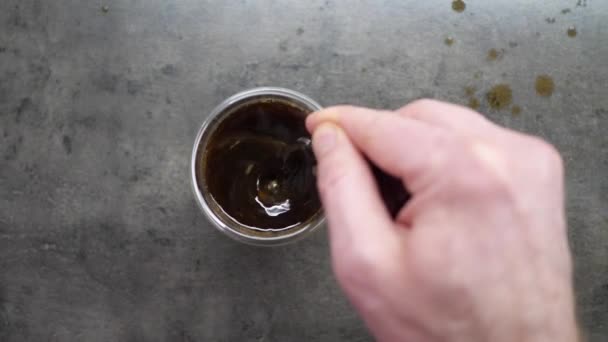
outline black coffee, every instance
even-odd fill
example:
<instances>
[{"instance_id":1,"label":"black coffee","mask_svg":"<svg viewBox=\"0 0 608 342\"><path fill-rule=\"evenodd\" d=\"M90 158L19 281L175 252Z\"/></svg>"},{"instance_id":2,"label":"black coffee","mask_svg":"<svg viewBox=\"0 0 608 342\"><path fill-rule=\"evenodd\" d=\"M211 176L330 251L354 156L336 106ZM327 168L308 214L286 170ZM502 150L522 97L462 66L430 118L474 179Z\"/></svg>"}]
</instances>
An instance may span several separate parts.
<instances>
[{"instance_id":1,"label":"black coffee","mask_svg":"<svg viewBox=\"0 0 608 342\"><path fill-rule=\"evenodd\" d=\"M309 111L286 100L275 98L258 98L237 106L219 122L209 139L202 158L197 163L198 175L204 177L208 191L223 212L235 221L257 231L265 231L269 232L290 229L310 220L322 209L317 192L315 175L316 161L309 147L310 136L305 127L305 118Z\"/></svg>"}]
</instances>

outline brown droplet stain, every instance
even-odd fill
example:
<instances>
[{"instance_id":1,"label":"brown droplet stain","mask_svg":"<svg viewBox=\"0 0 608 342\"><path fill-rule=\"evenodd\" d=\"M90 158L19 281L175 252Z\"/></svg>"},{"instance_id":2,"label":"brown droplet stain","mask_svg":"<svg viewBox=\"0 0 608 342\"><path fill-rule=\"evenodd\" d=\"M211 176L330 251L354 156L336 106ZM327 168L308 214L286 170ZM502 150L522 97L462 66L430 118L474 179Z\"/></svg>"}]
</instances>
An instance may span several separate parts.
<instances>
[{"instance_id":1,"label":"brown droplet stain","mask_svg":"<svg viewBox=\"0 0 608 342\"><path fill-rule=\"evenodd\" d=\"M469 107L474 110L478 110L480 106L480 102L479 101L475 96L476 89L472 86L465 86L464 89L465 93L468 98L468 107Z\"/></svg>"},{"instance_id":2,"label":"brown droplet stain","mask_svg":"<svg viewBox=\"0 0 608 342\"><path fill-rule=\"evenodd\" d=\"M450 46L452 46L454 43L454 38L450 37L446 37L444 41L445 45Z\"/></svg>"},{"instance_id":3,"label":"brown droplet stain","mask_svg":"<svg viewBox=\"0 0 608 342\"><path fill-rule=\"evenodd\" d=\"M567 35L572 38L576 37L577 35L577 29L573 26L572 26L567 29Z\"/></svg>"},{"instance_id":4,"label":"brown droplet stain","mask_svg":"<svg viewBox=\"0 0 608 342\"><path fill-rule=\"evenodd\" d=\"M552 24L556 22L556 18L552 17L547 17L545 20L547 23Z\"/></svg>"},{"instance_id":5,"label":"brown droplet stain","mask_svg":"<svg viewBox=\"0 0 608 342\"><path fill-rule=\"evenodd\" d=\"M497 50L499 49L491 49L489 50L488 51L488 55L486 59L489 61L494 61L500 59L501 59L505 52L505 50L503 49Z\"/></svg>"},{"instance_id":6,"label":"brown droplet stain","mask_svg":"<svg viewBox=\"0 0 608 342\"><path fill-rule=\"evenodd\" d=\"M491 89L486 95L486 99L492 109L500 110L505 108L511 104L512 100L512 90L508 84L498 84Z\"/></svg>"},{"instance_id":7,"label":"brown droplet stain","mask_svg":"<svg viewBox=\"0 0 608 342\"><path fill-rule=\"evenodd\" d=\"M468 86L464 88L465 92L465 94L469 97L473 96L475 92L475 88L471 86Z\"/></svg>"},{"instance_id":8,"label":"brown droplet stain","mask_svg":"<svg viewBox=\"0 0 608 342\"><path fill-rule=\"evenodd\" d=\"M562 14L566 14L571 12L571 9L567 8L563 9L561 11Z\"/></svg>"},{"instance_id":9,"label":"brown droplet stain","mask_svg":"<svg viewBox=\"0 0 608 342\"><path fill-rule=\"evenodd\" d=\"M474 110L478 110L480 106L480 103L478 99L473 97L472 97L469 99L468 106L469 107Z\"/></svg>"},{"instance_id":10,"label":"brown droplet stain","mask_svg":"<svg viewBox=\"0 0 608 342\"><path fill-rule=\"evenodd\" d=\"M551 96L553 92L555 87L553 79L548 75L541 75L536 78L536 82L535 86L537 94L540 96L547 97Z\"/></svg>"},{"instance_id":11,"label":"brown droplet stain","mask_svg":"<svg viewBox=\"0 0 608 342\"><path fill-rule=\"evenodd\" d=\"M513 116L519 116L521 113L522 109L519 105L515 105L511 108L511 112Z\"/></svg>"},{"instance_id":12,"label":"brown droplet stain","mask_svg":"<svg viewBox=\"0 0 608 342\"><path fill-rule=\"evenodd\" d=\"M452 9L456 12L460 13L464 11L466 7L466 5L464 1L462 0L456 0L452 1Z\"/></svg>"},{"instance_id":13,"label":"brown droplet stain","mask_svg":"<svg viewBox=\"0 0 608 342\"><path fill-rule=\"evenodd\" d=\"M487 56L488 60L496 60L498 57L498 51L495 49L490 49Z\"/></svg>"}]
</instances>

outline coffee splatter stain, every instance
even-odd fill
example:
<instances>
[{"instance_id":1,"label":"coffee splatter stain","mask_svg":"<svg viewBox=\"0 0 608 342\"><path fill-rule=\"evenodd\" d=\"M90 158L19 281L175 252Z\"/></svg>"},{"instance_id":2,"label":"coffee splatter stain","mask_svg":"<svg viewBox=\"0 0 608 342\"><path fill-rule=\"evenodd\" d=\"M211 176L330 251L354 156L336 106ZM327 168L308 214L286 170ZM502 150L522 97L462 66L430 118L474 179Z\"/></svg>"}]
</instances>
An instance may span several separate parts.
<instances>
[{"instance_id":1,"label":"coffee splatter stain","mask_svg":"<svg viewBox=\"0 0 608 342\"><path fill-rule=\"evenodd\" d=\"M576 37L578 32L577 33L577 29L573 26L572 26L567 29L567 35L572 38Z\"/></svg>"},{"instance_id":2,"label":"coffee splatter stain","mask_svg":"<svg viewBox=\"0 0 608 342\"><path fill-rule=\"evenodd\" d=\"M446 37L444 41L445 45L450 46L452 46L454 43L454 38L450 37Z\"/></svg>"},{"instance_id":3,"label":"coffee splatter stain","mask_svg":"<svg viewBox=\"0 0 608 342\"><path fill-rule=\"evenodd\" d=\"M556 18L553 17L549 17L545 19L546 22L550 24L552 24L556 22Z\"/></svg>"},{"instance_id":4,"label":"coffee splatter stain","mask_svg":"<svg viewBox=\"0 0 608 342\"><path fill-rule=\"evenodd\" d=\"M465 94L468 98L468 107L469 107L474 110L478 110L480 106L480 102L479 101L475 96L476 89L472 86L468 86L464 87Z\"/></svg>"},{"instance_id":5,"label":"coffee splatter stain","mask_svg":"<svg viewBox=\"0 0 608 342\"><path fill-rule=\"evenodd\" d=\"M508 43L510 48L514 48L518 46L518 43L516 42L510 42Z\"/></svg>"},{"instance_id":6,"label":"coffee splatter stain","mask_svg":"<svg viewBox=\"0 0 608 342\"><path fill-rule=\"evenodd\" d=\"M501 53L497 50L493 48L489 50L487 54L487 60L491 61L495 61L496 60L500 57L501 57Z\"/></svg>"},{"instance_id":7,"label":"coffee splatter stain","mask_svg":"<svg viewBox=\"0 0 608 342\"><path fill-rule=\"evenodd\" d=\"M562 14L566 14L571 12L571 9L567 8L563 9L561 11Z\"/></svg>"},{"instance_id":8,"label":"coffee splatter stain","mask_svg":"<svg viewBox=\"0 0 608 342\"><path fill-rule=\"evenodd\" d=\"M464 88L465 92L465 94L469 97L473 96L475 93L475 88L471 86L468 86Z\"/></svg>"},{"instance_id":9,"label":"coffee splatter stain","mask_svg":"<svg viewBox=\"0 0 608 342\"><path fill-rule=\"evenodd\" d=\"M464 1L462 0L456 0L452 1L452 9L456 12L460 13L464 11L466 7L466 5Z\"/></svg>"},{"instance_id":10,"label":"coffee splatter stain","mask_svg":"<svg viewBox=\"0 0 608 342\"><path fill-rule=\"evenodd\" d=\"M478 110L480 106L480 103L478 99L473 97L469 99L468 106L469 107L474 110Z\"/></svg>"},{"instance_id":11,"label":"coffee splatter stain","mask_svg":"<svg viewBox=\"0 0 608 342\"><path fill-rule=\"evenodd\" d=\"M538 95L544 97L548 97L552 95L555 87L553 79L548 75L541 75L536 78L535 88Z\"/></svg>"},{"instance_id":12,"label":"coffee splatter stain","mask_svg":"<svg viewBox=\"0 0 608 342\"><path fill-rule=\"evenodd\" d=\"M587 5L587 0L578 0L576 4L576 7L586 7Z\"/></svg>"},{"instance_id":13,"label":"coffee splatter stain","mask_svg":"<svg viewBox=\"0 0 608 342\"><path fill-rule=\"evenodd\" d=\"M521 114L522 110L522 109L519 105L515 105L511 108L511 112L513 116L519 116Z\"/></svg>"},{"instance_id":14,"label":"coffee splatter stain","mask_svg":"<svg viewBox=\"0 0 608 342\"><path fill-rule=\"evenodd\" d=\"M300 36L306 31L301 27L299 27L296 32L297 35Z\"/></svg>"},{"instance_id":15,"label":"coffee splatter stain","mask_svg":"<svg viewBox=\"0 0 608 342\"><path fill-rule=\"evenodd\" d=\"M507 84L498 84L491 89L486 95L486 99L488 103L492 109L499 110L503 109L507 107L511 104L512 100L512 91L511 87Z\"/></svg>"}]
</instances>

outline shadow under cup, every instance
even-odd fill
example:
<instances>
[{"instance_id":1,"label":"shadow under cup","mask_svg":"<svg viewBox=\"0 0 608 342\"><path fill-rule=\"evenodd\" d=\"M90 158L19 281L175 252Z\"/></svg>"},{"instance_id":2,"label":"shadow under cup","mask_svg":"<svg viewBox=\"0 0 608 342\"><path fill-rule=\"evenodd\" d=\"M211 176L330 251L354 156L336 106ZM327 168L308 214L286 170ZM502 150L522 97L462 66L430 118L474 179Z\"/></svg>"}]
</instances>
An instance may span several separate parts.
<instances>
[{"instance_id":1,"label":"shadow under cup","mask_svg":"<svg viewBox=\"0 0 608 342\"><path fill-rule=\"evenodd\" d=\"M240 242L264 246L280 245L294 241L318 228L325 220L316 188L316 161L310 147L310 136L305 127L305 119L308 114L321 109L320 105L303 94L283 88L256 88L239 93L226 100L214 109L199 131L192 154L192 177L194 192L198 203L212 223L221 231Z\"/></svg>"}]
</instances>

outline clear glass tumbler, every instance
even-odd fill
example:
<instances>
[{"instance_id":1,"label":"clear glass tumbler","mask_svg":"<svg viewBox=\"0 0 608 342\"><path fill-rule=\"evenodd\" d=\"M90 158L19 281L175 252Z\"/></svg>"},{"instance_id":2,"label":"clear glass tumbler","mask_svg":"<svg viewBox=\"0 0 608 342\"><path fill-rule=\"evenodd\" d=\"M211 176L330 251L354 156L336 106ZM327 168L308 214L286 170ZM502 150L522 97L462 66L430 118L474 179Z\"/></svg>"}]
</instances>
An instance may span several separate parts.
<instances>
[{"instance_id":1,"label":"clear glass tumbler","mask_svg":"<svg viewBox=\"0 0 608 342\"><path fill-rule=\"evenodd\" d=\"M192 188L197 202L211 223L219 230L230 237L242 243L260 246L275 246L293 242L309 234L324 224L325 218L322 209L306 221L299 224L295 227L282 231L261 234L240 223L228 215L215 200L208 190L203 170L204 166L201 161L205 159L210 138L221 121L234 113L234 109L244 104L259 101L278 100L288 102L311 113L323 109L319 104L304 94L288 89L272 87L262 87L243 91L225 100L215 108L201 126L195 141L191 158L191 172Z\"/></svg>"}]
</instances>

